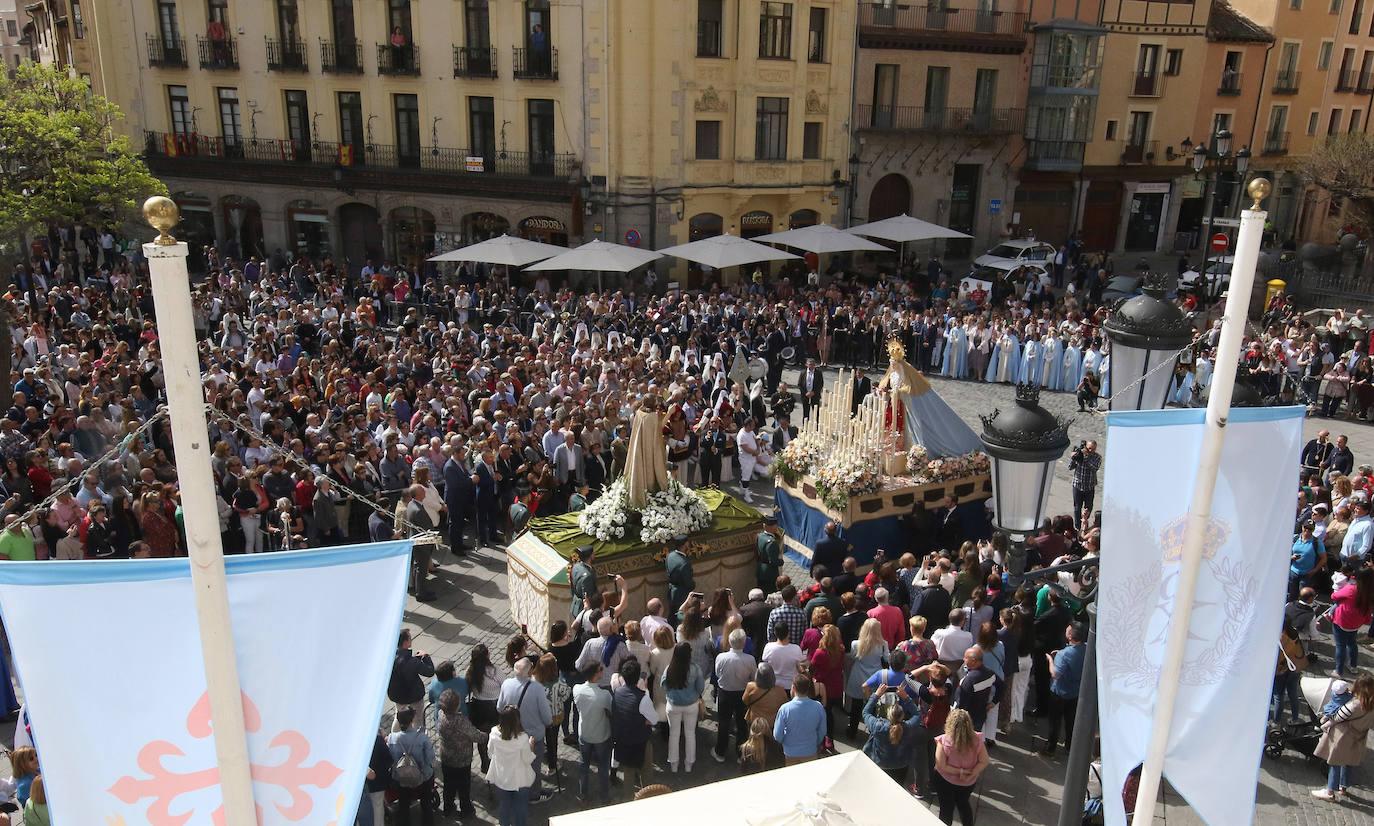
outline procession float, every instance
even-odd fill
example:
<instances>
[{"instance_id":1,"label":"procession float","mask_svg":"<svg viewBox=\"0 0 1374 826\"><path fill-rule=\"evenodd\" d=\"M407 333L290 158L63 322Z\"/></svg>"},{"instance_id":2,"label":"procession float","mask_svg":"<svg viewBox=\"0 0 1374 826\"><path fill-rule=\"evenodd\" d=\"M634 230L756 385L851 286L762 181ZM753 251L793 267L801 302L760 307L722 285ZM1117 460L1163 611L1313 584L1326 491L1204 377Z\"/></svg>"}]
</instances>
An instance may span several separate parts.
<instances>
[{"instance_id":1,"label":"procession float","mask_svg":"<svg viewBox=\"0 0 1374 826\"><path fill-rule=\"evenodd\" d=\"M774 459L775 500L786 552L803 565L809 564L813 547L824 535L825 523L834 521L861 565L871 562L876 550L901 551L908 543L901 519L919 507L931 510L941 507L948 496L954 496L962 506L991 497L990 463L975 432L949 407L920 372L906 362L903 345L895 339L887 344L890 366L876 387L854 411L852 404L855 375L844 370L793 439Z\"/></svg>"},{"instance_id":2,"label":"procession float","mask_svg":"<svg viewBox=\"0 0 1374 826\"><path fill-rule=\"evenodd\" d=\"M571 613L570 568L578 547L591 545L600 591L610 590L615 575L623 576L629 597L628 616L641 616L648 600L667 595L667 579L664 561L671 546L679 545L692 561L697 590L709 595L715 588L730 587L742 598L755 583L755 540L762 527L762 514L740 500L716 488L693 489L672 478L666 464L665 415L652 402L634 414L625 473L583 511L533 519L526 530L507 547L508 591L513 617L538 644L547 645L549 626L554 619L567 619Z\"/></svg>"}]
</instances>

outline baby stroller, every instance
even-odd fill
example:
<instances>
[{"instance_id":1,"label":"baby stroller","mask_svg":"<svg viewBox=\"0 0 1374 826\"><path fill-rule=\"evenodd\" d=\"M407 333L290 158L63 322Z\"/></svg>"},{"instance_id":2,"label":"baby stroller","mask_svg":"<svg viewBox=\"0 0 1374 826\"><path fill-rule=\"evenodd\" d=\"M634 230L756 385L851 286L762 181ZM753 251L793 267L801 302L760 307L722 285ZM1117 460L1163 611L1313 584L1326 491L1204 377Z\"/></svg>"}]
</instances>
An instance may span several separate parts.
<instances>
[{"instance_id":1,"label":"baby stroller","mask_svg":"<svg viewBox=\"0 0 1374 826\"><path fill-rule=\"evenodd\" d=\"M1301 681L1301 692L1308 707L1307 718L1294 723L1283 724L1268 731L1264 747L1265 757L1278 758L1287 750L1296 751L1310 760L1316 759L1313 754L1322 734L1319 711L1330 698L1331 678L1315 676L1304 676Z\"/></svg>"}]
</instances>

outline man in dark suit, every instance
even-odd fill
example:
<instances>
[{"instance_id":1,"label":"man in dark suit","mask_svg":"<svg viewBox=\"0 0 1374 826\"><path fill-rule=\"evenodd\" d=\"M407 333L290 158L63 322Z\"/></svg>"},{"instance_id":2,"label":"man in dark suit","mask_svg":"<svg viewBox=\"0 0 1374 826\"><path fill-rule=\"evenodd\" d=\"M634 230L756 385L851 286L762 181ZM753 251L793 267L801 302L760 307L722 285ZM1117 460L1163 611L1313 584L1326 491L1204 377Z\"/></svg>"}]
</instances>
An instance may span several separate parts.
<instances>
[{"instance_id":1,"label":"man in dark suit","mask_svg":"<svg viewBox=\"0 0 1374 826\"><path fill-rule=\"evenodd\" d=\"M775 455L779 454L791 440L796 438L798 434L798 428L790 425L790 416L784 414L777 416L777 425L773 431L771 439L772 450Z\"/></svg>"},{"instance_id":2,"label":"man in dark suit","mask_svg":"<svg viewBox=\"0 0 1374 826\"><path fill-rule=\"evenodd\" d=\"M753 643L755 651L761 652L767 641L767 623L771 610L765 599L764 589L755 588L750 591L747 602L738 608L741 618L741 627Z\"/></svg>"},{"instance_id":3,"label":"man in dark suit","mask_svg":"<svg viewBox=\"0 0 1374 826\"><path fill-rule=\"evenodd\" d=\"M851 545L837 536L838 526L835 522L831 521L825 524L825 537L818 541L813 551L809 572L813 574L817 566L823 566L829 571L840 570L844 559L850 554Z\"/></svg>"},{"instance_id":4,"label":"man in dark suit","mask_svg":"<svg viewBox=\"0 0 1374 826\"><path fill-rule=\"evenodd\" d=\"M872 387L871 379L865 373L860 373L853 384L853 396L851 402L851 415L856 414L859 407L867 396L871 393Z\"/></svg>"},{"instance_id":5,"label":"man in dark suit","mask_svg":"<svg viewBox=\"0 0 1374 826\"><path fill-rule=\"evenodd\" d=\"M799 382L802 399L803 420L809 418L811 410L820 404L824 384L821 372L816 366L815 358L808 358L806 368L802 371Z\"/></svg>"},{"instance_id":6,"label":"man in dark suit","mask_svg":"<svg viewBox=\"0 0 1374 826\"><path fill-rule=\"evenodd\" d=\"M430 562L432 558L433 546L427 543L416 542L412 552L412 580L408 592L422 602L434 599L435 594L426 588ZM409 535L413 537L436 528L423 503L426 495L426 487L422 485L412 485L410 489L410 502L406 505L405 516Z\"/></svg>"},{"instance_id":7,"label":"man in dark suit","mask_svg":"<svg viewBox=\"0 0 1374 826\"><path fill-rule=\"evenodd\" d=\"M499 534L496 527L500 518L497 488L500 476L493 463L494 457L490 450L484 450L471 478L476 488L476 513L478 529L478 541L494 548L498 542Z\"/></svg>"},{"instance_id":8,"label":"man in dark suit","mask_svg":"<svg viewBox=\"0 0 1374 826\"><path fill-rule=\"evenodd\" d=\"M563 444L557 446L550 459L554 467L556 477L560 485L559 499L566 510L566 504L573 491L583 482L585 468L584 453L582 447L576 443L575 434L569 429L565 434Z\"/></svg>"},{"instance_id":9,"label":"man in dark suit","mask_svg":"<svg viewBox=\"0 0 1374 826\"><path fill-rule=\"evenodd\" d=\"M471 478L471 472L467 465L467 447L460 446L451 452L450 458L444 463L443 472L445 486L444 497L449 516L449 544L455 555L464 556L470 547L464 540L465 524L471 519L475 498L475 491Z\"/></svg>"},{"instance_id":10,"label":"man in dark suit","mask_svg":"<svg viewBox=\"0 0 1374 826\"><path fill-rule=\"evenodd\" d=\"M775 392L781 380L784 365L781 352L787 345L787 337L784 331L776 326L766 339L767 348L765 353L768 365L766 390L770 394Z\"/></svg>"},{"instance_id":11,"label":"man in dark suit","mask_svg":"<svg viewBox=\"0 0 1374 826\"><path fill-rule=\"evenodd\" d=\"M962 522L958 507L958 499L953 496L947 496L940 508L936 509L933 515L935 540L939 548L952 550L958 548L964 540Z\"/></svg>"},{"instance_id":12,"label":"man in dark suit","mask_svg":"<svg viewBox=\"0 0 1374 826\"><path fill-rule=\"evenodd\" d=\"M832 582L834 593L839 596L856 591L859 584L863 582L863 578L857 574L857 560L851 556L844 559L842 573L833 577Z\"/></svg>"}]
</instances>

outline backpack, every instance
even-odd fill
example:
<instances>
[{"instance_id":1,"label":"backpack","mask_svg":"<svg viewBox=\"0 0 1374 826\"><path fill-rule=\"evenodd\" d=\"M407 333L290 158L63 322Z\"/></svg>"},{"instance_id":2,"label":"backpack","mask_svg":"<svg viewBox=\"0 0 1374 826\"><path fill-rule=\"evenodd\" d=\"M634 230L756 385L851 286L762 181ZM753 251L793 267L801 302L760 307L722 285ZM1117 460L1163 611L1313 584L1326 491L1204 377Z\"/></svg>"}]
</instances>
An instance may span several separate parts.
<instances>
[{"instance_id":1,"label":"backpack","mask_svg":"<svg viewBox=\"0 0 1374 826\"><path fill-rule=\"evenodd\" d=\"M406 789L418 788L424 781L423 773L420 769L416 760L403 745L403 753L394 763L392 769L392 777L399 786Z\"/></svg>"}]
</instances>

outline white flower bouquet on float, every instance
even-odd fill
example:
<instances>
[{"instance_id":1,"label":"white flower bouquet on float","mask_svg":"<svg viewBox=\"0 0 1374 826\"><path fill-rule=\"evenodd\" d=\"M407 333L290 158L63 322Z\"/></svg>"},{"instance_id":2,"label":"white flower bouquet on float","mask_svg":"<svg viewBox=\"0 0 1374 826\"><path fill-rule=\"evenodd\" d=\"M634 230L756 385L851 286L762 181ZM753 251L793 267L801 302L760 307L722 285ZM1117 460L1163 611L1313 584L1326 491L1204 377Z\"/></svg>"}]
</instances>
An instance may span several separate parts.
<instances>
[{"instance_id":1,"label":"white flower bouquet on float","mask_svg":"<svg viewBox=\"0 0 1374 826\"><path fill-rule=\"evenodd\" d=\"M818 435L811 433L805 433L790 441L775 458L769 469L772 475L781 479L788 484L795 484L805 475L812 472L824 459L826 452L822 441Z\"/></svg>"},{"instance_id":2,"label":"white flower bouquet on float","mask_svg":"<svg viewBox=\"0 0 1374 826\"><path fill-rule=\"evenodd\" d=\"M603 542L624 539L636 516L639 524L639 539L646 544L661 544L680 536L687 536L710 526L713 518L705 502L693 489L672 480L665 490L650 494L644 509L637 511L629 507L626 488L623 480L618 480L609 486L603 494L579 513L578 524L583 533Z\"/></svg>"},{"instance_id":3,"label":"white flower bouquet on float","mask_svg":"<svg viewBox=\"0 0 1374 826\"><path fill-rule=\"evenodd\" d=\"M968 454L931 459L921 463L911 462L910 467L919 484L929 484L990 473L990 458L982 451L975 451Z\"/></svg>"},{"instance_id":4,"label":"white flower bouquet on float","mask_svg":"<svg viewBox=\"0 0 1374 826\"><path fill-rule=\"evenodd\" d=\"M881 487L881 475L871 461L857 457L843 456L833 456L822 466L814 469L813 475L817 491L824 505L834 511L843 511L847 509L851 497L876 492Z\"/></svg>"}]
</instances>

